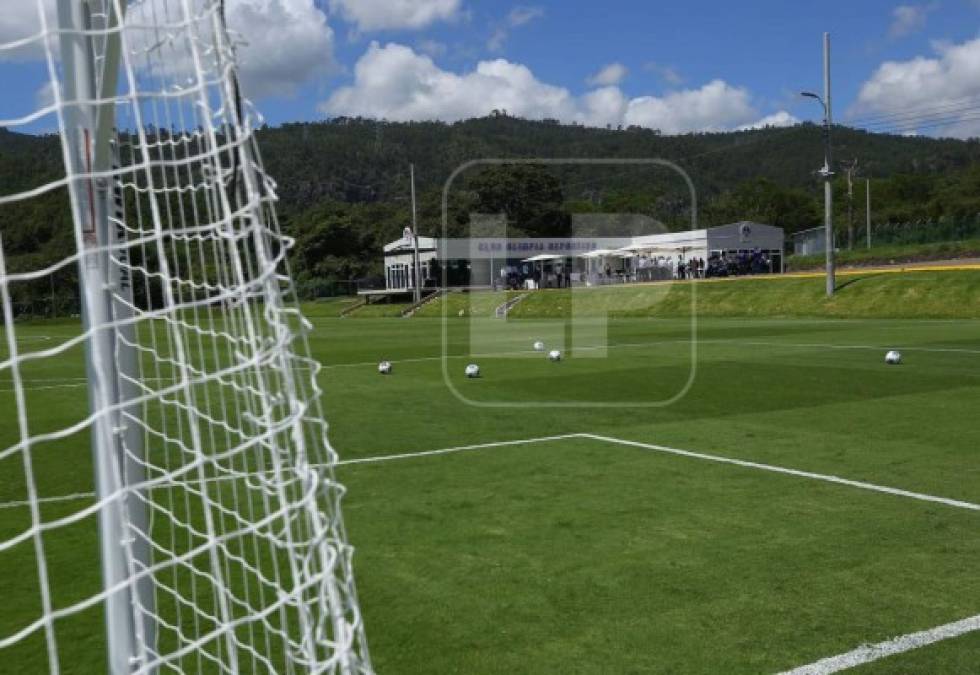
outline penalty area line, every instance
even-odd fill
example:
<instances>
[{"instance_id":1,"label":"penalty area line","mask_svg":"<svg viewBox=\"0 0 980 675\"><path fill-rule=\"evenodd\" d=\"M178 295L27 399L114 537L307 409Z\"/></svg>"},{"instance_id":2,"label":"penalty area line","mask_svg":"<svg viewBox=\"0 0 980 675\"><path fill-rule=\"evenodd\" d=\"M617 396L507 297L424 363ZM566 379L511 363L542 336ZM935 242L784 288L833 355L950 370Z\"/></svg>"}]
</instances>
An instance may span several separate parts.
<instances>
[{"instance_id":1,"label":"penalty area line","mask_svg":"<svg viewBox=\"0 0 980 675\"><path fill-rule=\"evenodd\" d=\"M410 459L486 449L572 439L581 437L580 433L565 434L507 441L500 441L446 448L434 450L408 453L403 453L337 461L335 466L375 463L403 459Z\"/></svg>"},{"instance_id":2,"label":"penalty area line","mask_svg":"<svg viewBox=\"0 0 980 675\"><path fill-rule=\"evenodd\" d=\"M663 453L764 471L835 484L870 491L974 511L980 511L980 504L880 485L863 481L854 480L828 474L823 474L762 463L685 450L658 445L587 433L579 433L578 437L587 438L610 443L650 450Z\"/></svg>"},{"instance_id":3,"label":"penalty area line","mask_svg":"<svg viewBox=\"0 0 980 675\"><path fill-rule=\"evenodd\" d=\"M980 614L971 617L925 630L896 637L889 640L872 644L866 644L848 652L822 659L813 663L782 672L780 675L827 675L933 644L937 642L958 637L968 633L980 630Z\"/></svg>"}]
</instances>

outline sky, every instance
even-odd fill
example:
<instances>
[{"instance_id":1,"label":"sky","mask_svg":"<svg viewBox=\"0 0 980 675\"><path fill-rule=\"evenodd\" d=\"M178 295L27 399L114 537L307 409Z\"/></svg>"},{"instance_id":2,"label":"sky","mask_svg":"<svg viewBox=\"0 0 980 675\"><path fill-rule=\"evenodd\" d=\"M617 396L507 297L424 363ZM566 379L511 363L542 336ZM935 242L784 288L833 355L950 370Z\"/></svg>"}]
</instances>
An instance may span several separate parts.
<instances>
[{"instance_id":1,"label":"sky","mask_svg":"<svg viewBox=\"0 0 980 675\"><path fill-rule=\"evenodd\" d=\"M806 2L785 0L720 1L716 0L546 0L526 2L475 0L227 0L229 25L244 40L240 52L244 89L270 124L348 115L401 120L454 120L486 115L495 108L532 119L549 118L595 126L640 125L671 133L789 124L822 117L818 102L798 96L802 89L822 92L822 33L830 31L832 43L833 108L835 121L885 131L964 137L980 135L980 0L932 0L906 3L883 0ZM40 52L0 50L0 120L21 113L43 99L44 66ZM0 44L25 36L38 26L36 2L51 7L55 0L0 0Z\"/></svg>"}]
</instances>

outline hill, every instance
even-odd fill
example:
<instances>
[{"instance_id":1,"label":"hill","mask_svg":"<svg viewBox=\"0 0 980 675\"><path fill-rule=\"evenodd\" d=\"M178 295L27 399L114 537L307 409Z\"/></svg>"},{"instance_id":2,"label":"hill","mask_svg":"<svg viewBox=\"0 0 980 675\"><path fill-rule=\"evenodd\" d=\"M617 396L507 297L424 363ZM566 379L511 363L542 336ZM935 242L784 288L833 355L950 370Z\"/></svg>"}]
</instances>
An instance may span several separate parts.
<instances>
[{"instance_id":1,"label":"hill","mask_svg":"<svg viewBox=\"0 0 980 675\"><path fill-rule=\"evenodd\" d=\"M347 280L378 273L380 245L398 236L410 219L409 163L415 163L422 233L437 233L442 227L442 187L457 166L475 158L660 158L672 161L689 175L697 193L699 223L705 225L749 219L776 224L790 232L820 224L822 205L819 181L813 173L822 156L822 131L812 124L734 132L666 136L648 128L600 129L497 115L450 124L434 122L397 123L347 118L263 128L257 132L267 169L277 182L283 226L299 241L293 264L304 296L341 292ZM570 213L625 212L650 215L672 228L689 227L690 196L686 182L673 170L583 166L533 166L514 176L503 170L467 172L450 193L450 229L462 234L470 210L504 210L515 229L522 227L530 234L558 234L567 230ZM895 230L907 240L924 241L980 235L980 141L882 135L837 126L831 134L836 158L860 158L863 173L872 176L875 222L901 225ZM65 257L73 248L64 192L56 191L25 204L5 205L0 211L0 226L11 269L32 269ZM52 180L61 174L59 146L55 137L21 135L0 129L0 191L7 194ZM837 223L846 223L846 186L840 176L835 183ZM515 199L498 198L515 184L519 193ZM863 204L863 185L858 186L858 201Z\"/></svg>"}]
</instances>

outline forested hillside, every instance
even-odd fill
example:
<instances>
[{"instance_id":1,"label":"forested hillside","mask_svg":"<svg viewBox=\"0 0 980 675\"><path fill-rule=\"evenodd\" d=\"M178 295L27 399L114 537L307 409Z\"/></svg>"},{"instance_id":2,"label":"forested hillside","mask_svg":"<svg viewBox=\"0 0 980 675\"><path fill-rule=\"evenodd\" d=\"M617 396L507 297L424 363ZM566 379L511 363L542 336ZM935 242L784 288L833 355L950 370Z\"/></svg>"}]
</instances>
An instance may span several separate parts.
<instances>
[{"instance_id":1,"label":"forested hillside","mask_svg":"<svg viewBox=\"0 0 980 675\"><path fill-rule=\"evenodd\" d=\"M283 226L300 241L293 264L305 292L321 294L337 287L334 283L378 272L381 244L398 236L410 219L409 163L415 163L422 233L437 234L441 229L443 186L457 167L476 158L587 158L630 159L657 158L672 161L690 177L697 197L699 223L703 226L747 218L785 227L789 232L818 225L822 218L822 190L815 170L822 162L822 128L811 124L748 131L664 136L650 129L597 129L495 115L456 123L392 123L346 118L260 129L259 140L267 170L277 180ZM679 173L661 166L527 165L513 168L475 167L462 173L449 190L450 231L463 233L469 211L506 212L512 233L555 234L567 231L571 213L641 213L675 228L690 226L690 189ZM976 235L980 230L980 141L877 135L837 126L832 133L834 160L860 162L854 190L858 222L863 217L864 178L870 176L875 223L903 224L913 237ZM13 268L35 268L63 257L73 245L63 190L44 197L0 209L0 231ZM60 148L55 137L26 136L0 130L0 194L4 195L49 181L62 173ZM846 184L840 164L835 162L837 224L847 228Z\"/></svg>"}]
</instances>

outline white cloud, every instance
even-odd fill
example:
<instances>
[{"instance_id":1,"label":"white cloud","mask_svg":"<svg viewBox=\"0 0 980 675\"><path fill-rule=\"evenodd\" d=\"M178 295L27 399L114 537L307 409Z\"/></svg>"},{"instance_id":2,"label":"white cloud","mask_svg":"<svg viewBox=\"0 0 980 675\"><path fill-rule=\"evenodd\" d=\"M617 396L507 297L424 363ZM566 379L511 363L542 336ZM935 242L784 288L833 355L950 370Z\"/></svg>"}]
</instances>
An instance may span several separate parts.
<instances>
[{"instance_id":1,"label":"white cloud","mask_svg":"<svg viewBox=\"0 0 980 675\"><path fill-rule=\"evenodd\" d=\"M617 85L621 83L628 73L628 69L623 64L616 62L605 66L586 80L588 84L594 86L608 86Z\"/></svg>"},{"instance_id":2,"label":"white cloud","mask_svg":"<svg viewBox=\"0 0 980 675\"><path fill-rule=\"evenodd\" d=\"M439 68L430 58L402 45L391 43L383 46L374 42L356 64L353 83L338 90L319 107L328 116L365 116L396 121L437 119L450 121L487 115L492 109L505 109L511 114L533 119L552 118L598 126L637 125L659 129L665 133L730 129L753 123L759 116L746 89L715 80L699 88L673 92L660 97L646 96L630 99L616 86L600 87L576 97L568 89L539 81L526 66L501 59L481 61L473 71L456 73Z\"/></svg>"},{"instance_id":3,"label":"white cloud","mask_svg":"<svg viewBox=\"0 0 980 675\"><path fill-rule=\"evenodd\" d=\"M925 25L929 13L938 7L937 3L931 3L927 5L916 5L906 4L895 7L892 12L892 22L889 29L889 35L893 38L899 38L922 29Z\"/></svg>"},{"instance_id":4,"label":"white cloud","mask_svg":"<svg viewBox=\"0 0 980 675\"><path fill-rule=\"evenodd\" d=\"M664 133L680 133L697 130L714 131L728 129L748 122L758 115L752 104L749 92L744 88L732 86L717 78L697 89L689 89L669 93L662 97L644 96L631 100L625 114L625 123L660 129Z\"/></svg>"},{"instance_id":5,"label":"white cloud","mask_svg":"<svg viewBox=\"0 0 980 675\"><path fill-rule=\"evenodd\" d=\"M346 20L355 24L358 30L365 31L411 29L420 29L439 21L455 19L461 7L461 0L330 0L329 5L332 11L339 13Z\"/></svg>"},{"instance_id":6,"label":"white cloud","mask_svg":"<svg viewBox=\"0 0 980 675\"><path fill-rule=\"evenodd\" d=\"M799 119L785 110L781 110L777 112L766 116L752 123L740 126L737 130L743 130L760 129L768 127L787 127L800 123Z\"/></svg>"},{"instance_id":7,"label":"white cloud","mask_svg":"<svg viewBox=\"0 0 980 675\"><path fill-rule=\"evenodd\" d=\"M419 51L434 58L444 55L448 49L444 43L430 39L423 39L416 44Z\"/></svg>"},{"instance_id":8,"label":"white cloud","mask_svg":"<svg viewBox=\"0 0 980 675\"><path fill-rule=\"evenodd\" d=\"M649 62L644 65L644 70L654 73L669 85L676 86L683 83L683 78L676 69L670 66L660 64L653 62Z\"/></svg>"},{"instance_id":9,"label":"white cloud","mask_svg":"<svg viewBox=\"0 0 980 675\"><path fill-rule=\"evenodd\" d=\"M486 115L492 109L505 109L513 114L531 117L561 116L566 118L575 112L574 101L567 90L539 82L526 67L502 59L480 62L474 71L460 75L440 69L429 57L417 54L408 47L397 44L380 45L374 41L356 65L354 85L339 89L320 108L327 115L357 115L395 120L441 119L453 120Z\"/></svg>"},{"instance_id":10,"label":"white cloud","mask_svg":"<svg viewBox=\"0 0 980 675\"><path fill-rule=\"evenodd\" d=\"M38 3L34 0L0 0L0 35L0 45L31 38L39 34L42 29L38 8ZM36 40L14 50L0 50L0 61L8 61L31 60L44 58L44 41ZM56 26L56 0L42 0L42 4L49 30Z\"/></svg>"},{"instance_id":11,"label":"white cloud","mask_svg":"<svg viewBox=\"0 0 980 675\"><path fill-rule=\"evenodd\" d=\"M543 8L536 6L515 6L508 14L504 21L496 26L487 42L488 51L496 52L501 50L509 37L510 33L513 29L521 27L544 15Z\"/></svg>"},{"instance_id":12,"label":"white cloud","mask_svg":"<svg viewBox=\"0 0 980 675\"><path fill-rule=\"evenodd\" d=\"M608 86L596 89L585 94L580 98L576 117L577 121L596 127L611 126L617 126L623 124L625 114L630 102L617 86Z\"/></svg>"},{"instance_id":13,"label":"white cloud","mask_svg":"<svg viewBox=\"0 0 980 675\"><path fill-rule=\"evenodd\" d=\"M531 21L544 15L544 11L541 7L531 6L517 6L512 9L508 15L508 22L511 27L517 27L525 25Z\"/></svg>"},{"instance_id":14,"label":"white cloud","mask_svg":"<svg viewBox=\"0 0 980 675\"><path fill-rule=\"evenodd\" d=\"M334 35L323 12L315 6L314 0L230 0L227 10L229 29L241 34L247 44L239 50L240 71L244 90L249 97L255 98L271 95L290 95L301 85L317 76L326 74L336 67L333 53Z\"/></svg>"},{"instance_id":15,"label":"white cloud","mask_svg":"<svg viewBox=\"0 0 980 675\"><path fill-rule=\"evenodd\" d=\"M968 119L975 116L975 98L980 96L980 38L960 44L935 44L935 57L918 57L905 61L890 61L883 63L861 87L854 110L854 114L883 113L906 113L902 118L894 118L894 131L913 131L920 127L929 133L963 137L980 135L980 121ZM963 109L974 106L974 112ZM968 99L974 98L973 106Z\"/></svg>"},{"instance_id":16,"label":"white cloud","mask_svg":"<svg viewBox=\"0 0 980 675\"><path fill-rule=\"evenodd\" d=\"M228 0L227 11L229 30L244 43L238 48L239 68L245 94L252 98L274 95L290 95L300 85L336 67L333 54L334 36L324 13L310 0ZM127 32L130 49L138 54L153 44L161 44L157 53L158 66L171 78L186 78L193 73L190 53L182 40L162 41L148 31L134 29ZM37 33L41 29L36 6L32 0L0 0L4 18L0 25L0 43L20 39ZM148 4L134 4L126 18L130 25L145 25L153 23ZM29 49L19 50L8 58L43 59L43 45L39 42ZM57 24L54 0L42 0L48 12L49 28ZM146 68L146 58L135 58L136 65L142 69ZM155 19L174 22L177 18L164 15ZM0 61L5 57L0 51Z\"/></svg>"}]
</instances>

